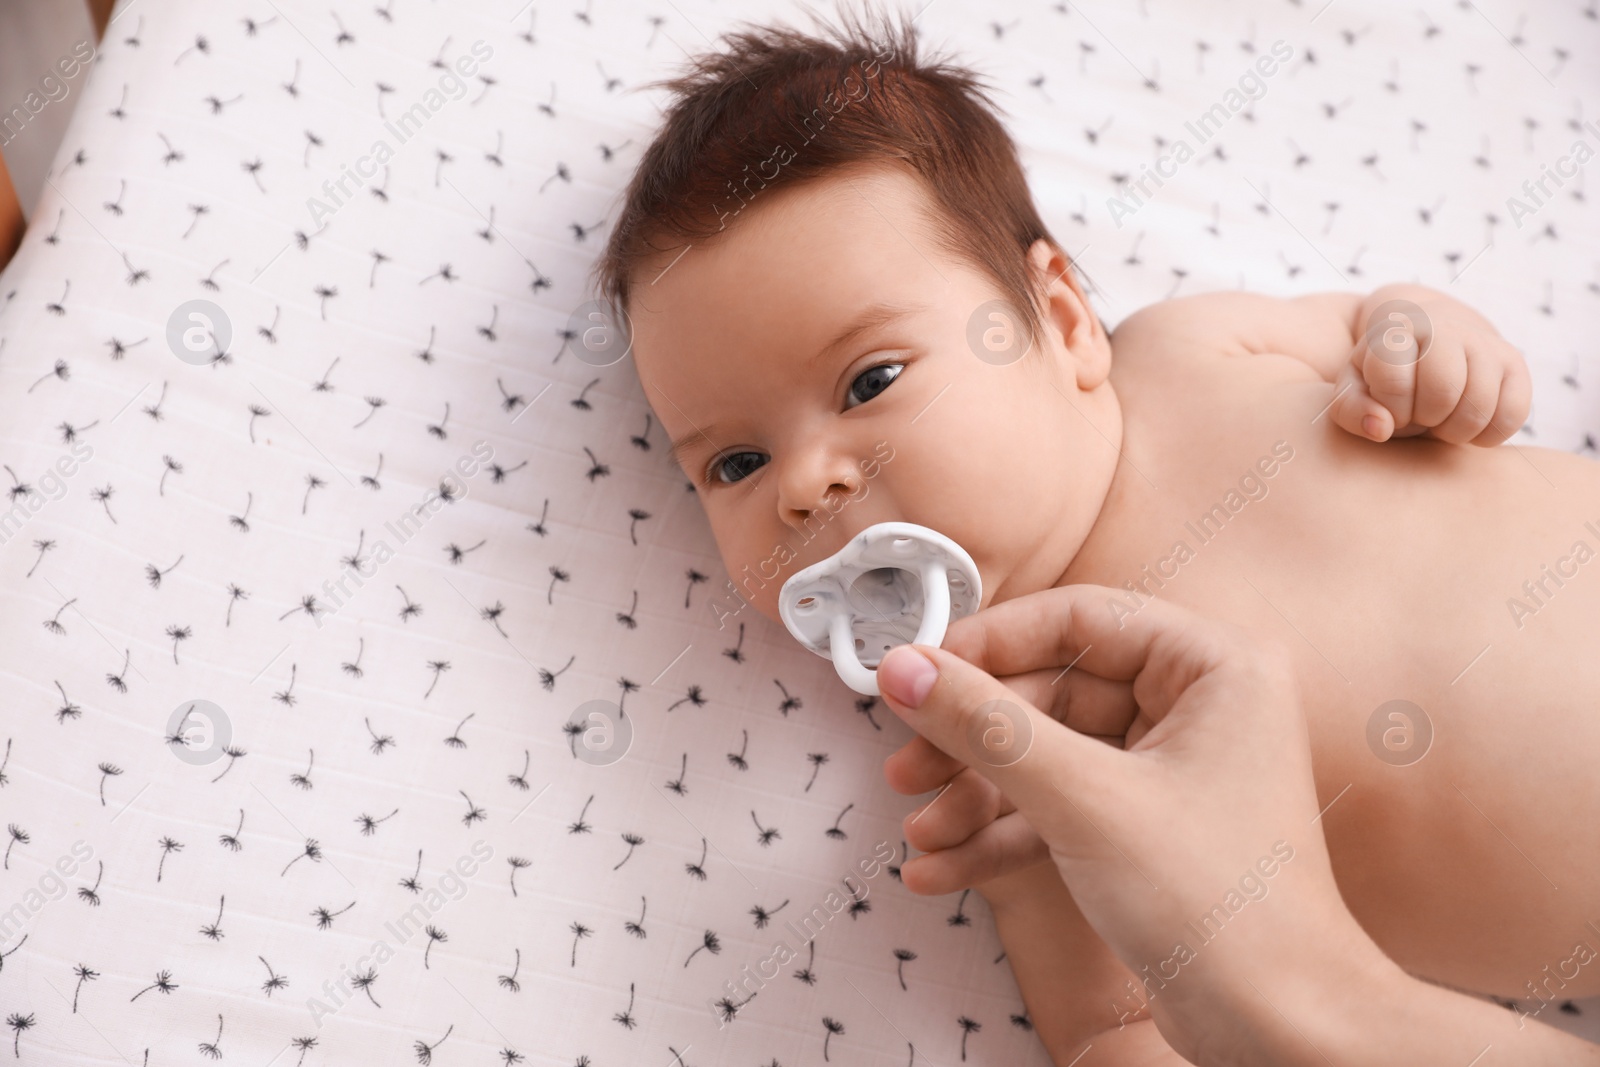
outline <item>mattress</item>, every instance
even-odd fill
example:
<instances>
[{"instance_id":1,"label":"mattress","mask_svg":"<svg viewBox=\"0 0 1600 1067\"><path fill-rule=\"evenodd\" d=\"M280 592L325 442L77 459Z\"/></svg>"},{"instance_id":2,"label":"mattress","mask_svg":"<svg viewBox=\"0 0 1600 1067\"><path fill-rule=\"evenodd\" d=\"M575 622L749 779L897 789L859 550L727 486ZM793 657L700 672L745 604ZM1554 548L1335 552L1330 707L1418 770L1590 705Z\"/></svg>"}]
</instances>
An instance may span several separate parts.
<instances>
[{"instance_id":1,"label":"mattress","mask_svg":"<svg viewBox=\"0 0 1600 1067\"><path fill-rule=\"evenodd\" d=\"M915 897L898 882L908 801L886 788L880 765L910 734L880 702L860 698L773 622L714 610L728 587L708 526L626 361L595 367L571 343L589 272L664 98L650 87L740 18L800 17L788 4L458 3L132 2L109 27L20 252L0 278L0 455L13 512L0 531L0 846L0 999L16 1061L41 1064L320 1063L558 1064L1047 1063L980 897ZM1575 143L1599 146L1600 24L1577 4L1184 3L1004 5L935 0L916 17L921 36L978 66L994 84L1046 220L1086 273L1107 324L1165 296L1236 287L1285 294L1417 280L1471 301L1529 356L1534 412L1516 440L1593 455L1600 426L1593 330L1600 307L1595 215ZM1600 1037L1595 1003L1558 1002L1537 1017ZM1265 79L1245 76L1274 47L1290 56Z\"/></svg>"}]
</instances>

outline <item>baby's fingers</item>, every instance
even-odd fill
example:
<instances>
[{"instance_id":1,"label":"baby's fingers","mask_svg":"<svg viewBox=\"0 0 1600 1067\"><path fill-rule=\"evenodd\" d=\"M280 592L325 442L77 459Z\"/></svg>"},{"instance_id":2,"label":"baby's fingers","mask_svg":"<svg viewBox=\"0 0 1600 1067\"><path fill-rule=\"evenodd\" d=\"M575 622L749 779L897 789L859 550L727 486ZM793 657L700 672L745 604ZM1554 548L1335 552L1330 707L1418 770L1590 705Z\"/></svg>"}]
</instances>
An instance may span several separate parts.
<instances>
[{"instance_id":1,"label":"baby's fingers","mask_svg":"<svg viewBox=\"0 0 1600 1067\"><path fill-rule=\"evenodd\" d=\"M1418 362L1425 350L1418 347L1418 338L1412 334L1408 320L1402 319L1380 331L1369 331L1360 360L1361 377L1371 398L1389 413L1392 426L1404 427L1411 422L1417 387Z\"/></svg>"},{"instance_id":2,"label":"baby's fingers","mask_svg":"<svg viewBox=\"0 0 1600 1067\"><path fill-rule=\"evenodd\" d=\"M1395 425L1392 413L1372 397L1356 363L1365 351L1364 347L1357 351L1352 361L1346 364L1336 384L1335 397L1328 414L1335 424L1351 434L1377 442L1387 441L1393 433Z\"/></svg>"},{"instance_id":3,"label":"baby's fingers","mask_svg":"<svg viewBox=\"0 0 1600 1067\"><path fill-rule=\"evenodd\" d=\"M1493 348L1504 343L1496 339L1488 342L1474 342L1468 350L1470 371L1463 393L1451 412L1431 431L1438 439L1452 443L1470 443L1487 446L1498 445L1518 430L1527 418L1531 396L1531 384L1525 362L1519 358L1506 362Z\"/></svg>"},{"instance_id":4,"label":"baby's fingers","mask_svg":"<svg viewBox=\"0 0 1600 1067\"><path fill-rule=\"evenodd\" d=\"M914 858L903 865L901 870L902 882L915 893L930 895L945 894L976 885L1042 861L1049 855L1049 848L1019 811L999 818L960 844Z\"/></svg>"}]
</instances>

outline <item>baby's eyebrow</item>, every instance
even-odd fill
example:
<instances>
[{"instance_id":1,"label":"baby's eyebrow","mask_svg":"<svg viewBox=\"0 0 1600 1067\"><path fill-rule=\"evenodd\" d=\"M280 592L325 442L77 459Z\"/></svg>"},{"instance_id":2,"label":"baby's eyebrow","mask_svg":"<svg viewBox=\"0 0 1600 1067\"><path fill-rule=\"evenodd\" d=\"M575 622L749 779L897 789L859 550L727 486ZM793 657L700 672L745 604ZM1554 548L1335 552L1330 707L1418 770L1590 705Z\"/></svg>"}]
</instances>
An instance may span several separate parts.
<instances>
[{"instance_id":1,"label":"baby's eyebrow","mask_svg":"<svg viewBox=\"0 0 1600 1067\"><path fill-rule=\"evenodd\" d=\"M883 326L914 313L926 310L929 305L923 304L906 305L880 301L869 305L806 363L807 370L812 368L831 354L864 333Z\"/></svg>"},{"instance_id":2,"label":"baby's eyebrow","mask_svg":"<svg viewBox=\"0 0 1600 1067\"><path fill-rule=\"evenodd\" d=\"M711 433L719 429L718 425L714 424L704 431L697 428L693 429L673 440L669 450L669 455L681 468L683 464L682 453L692 446L698 438L705 437L709 442Z\"/></svg>"}]
</instances>

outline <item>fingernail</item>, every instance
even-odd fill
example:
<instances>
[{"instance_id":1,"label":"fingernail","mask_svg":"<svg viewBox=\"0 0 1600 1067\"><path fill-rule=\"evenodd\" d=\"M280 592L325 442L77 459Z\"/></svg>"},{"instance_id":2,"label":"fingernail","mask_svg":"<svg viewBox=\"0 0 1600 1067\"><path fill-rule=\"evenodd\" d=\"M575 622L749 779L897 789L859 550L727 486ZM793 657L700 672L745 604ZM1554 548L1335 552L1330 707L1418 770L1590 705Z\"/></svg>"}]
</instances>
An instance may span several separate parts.
<instances>
[{"instance_id":1,"label":"fingernail","mask_svg":"<svg viewBox=\"0 0 1600 1067\"><path fill-rule=\"evenodd\" d=\"M1367 436L1376 440L1380 437L1382 426L1382 422L1377 416L1371 415L1366 415L1362 421L1362 427Z\"/></svg>"},{"instance_id":2,"label":"fingernail","mask_svg":"<svg viewBox=\"0 0 1600 1067\"><path fill-rule=\"evenodd\" d=\"M911 708L917 708L926 697L938 675L937 668L930 660L910 645L896 647L886 654L877 671L878 684L882 692L901 704Z\"/></svg>"}]
</instances>

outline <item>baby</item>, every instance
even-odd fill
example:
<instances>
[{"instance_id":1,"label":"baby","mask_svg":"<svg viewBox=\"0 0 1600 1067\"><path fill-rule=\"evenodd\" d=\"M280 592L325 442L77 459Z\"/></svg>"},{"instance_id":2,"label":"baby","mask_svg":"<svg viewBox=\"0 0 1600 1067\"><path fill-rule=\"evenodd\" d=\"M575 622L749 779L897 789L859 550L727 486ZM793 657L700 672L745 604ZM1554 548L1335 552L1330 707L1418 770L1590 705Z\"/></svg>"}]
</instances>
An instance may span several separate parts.
<instances>
[{"instance_id":1,"label":"baby","mask_svg":"<svg viewBox=\"0 0 1600 1067\"><path fill-rule=\"evenodd\" d=\"M815 37L785 29L749 30L669 84L678 95L633 179L598 277L603 293L629 317L639 378L701 500L738 593L774 621L781 582L880 520L914 521L950 536L974 557L987 605L1058 585L1089 582L1124 590L1104 610L1124 619L1158 596L1242 626L1291 650L1310 729L1322 826L1347 906L1380 947L1411 974L1453 987L1538 1003L1600 993L1600 886L1600 467L1572 454L1499 445L1523 423L1531 390L1521 356L1469 307L1416 285L1285 299L1228 292L1166 301L1131 315L1108 337L1071 262L1038 217L1011 143L971 71L918 57L910 29L853 21ZM988 900L1033 1021L1056 1063L1180 1063L1147 1019L1165 961L1130 972L1084 923L1051 862L1013 871L927 867L907 885L924 894L975 886ZM972 787L967 774L905 829L909 843L928 852L955 845L1010 806ZM907 759L885 768L898 789L929 791ZM1113 745L1134 743L1149 726L1139 721ZM1093 734L1063 706L1046 710Z\"/></svg>"}]
</instances>

